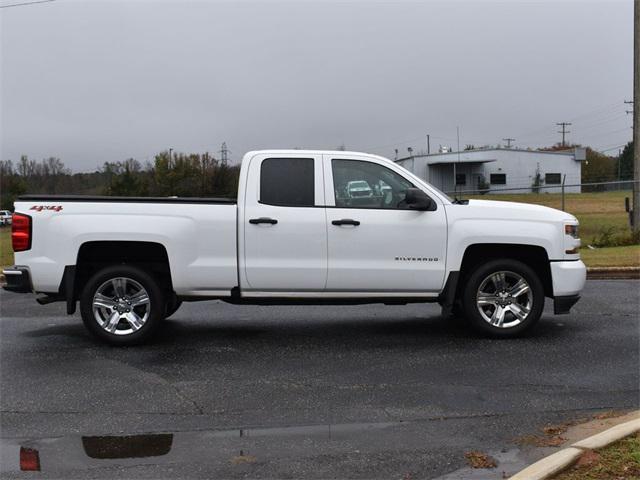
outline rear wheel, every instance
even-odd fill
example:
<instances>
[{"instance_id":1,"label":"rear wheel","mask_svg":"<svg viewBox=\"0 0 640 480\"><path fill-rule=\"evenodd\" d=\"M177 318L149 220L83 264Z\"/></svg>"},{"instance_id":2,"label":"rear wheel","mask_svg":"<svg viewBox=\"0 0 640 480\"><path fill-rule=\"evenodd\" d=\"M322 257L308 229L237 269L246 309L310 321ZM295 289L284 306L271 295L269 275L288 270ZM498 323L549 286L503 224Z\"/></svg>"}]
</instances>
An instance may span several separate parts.
<instances>
[{"instance_id":1,"label":"rear wheel","mask_svg":"<svg viewBox=\"0 0 640 480\"><path fill-rule=\"evenodd\" d=\"M81 295L80 305L83 322L90 332L102 340L115 345L129 345L143 342L153 335L165 315L165 303L161 289L154 279L144 271L136 267L125 265L119 265L99 270L87 283Z\"/></svg>"},{"instance_id":2,"label":"rear wheel","mask_svg":"<svg viewBox=\"0 0 640 480\"><path fill-rule=\"evenodd\" d=\"M463 290L462 301L466 317L474 328L486 334L497 337L514 337L522 334L534 326L541 317L544 305L544 289L541 281L537 275L530 267L523 263L515 260L505 259L489 262L476 268L468 278Z\"/></svg>"}]
</instances>

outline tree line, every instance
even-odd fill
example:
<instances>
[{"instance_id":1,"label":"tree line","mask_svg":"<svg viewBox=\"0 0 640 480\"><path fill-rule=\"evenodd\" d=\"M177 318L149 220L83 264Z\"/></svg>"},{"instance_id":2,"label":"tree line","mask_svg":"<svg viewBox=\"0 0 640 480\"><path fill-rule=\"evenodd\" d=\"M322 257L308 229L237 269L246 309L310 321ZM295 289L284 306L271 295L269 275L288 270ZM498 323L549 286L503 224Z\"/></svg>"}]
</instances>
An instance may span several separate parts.
<instances>
[{"instance_id":1,"label":"tree line","mask_svg":"<svg viewBox=\"0 0 640 480\"><path fill-rule=\"evenodd\" d=\"M51 157L37 161L23 156L15 163L10 160L0 160L0 209L11 209L16 197L23 194L70 194L132 196L171 196L236 197L240 166L231 166L207 153L194 153L188 154L163 151L156 155L153 162L142 163L132 158L122 161L104 163L101 169L90 173L72 173L59 158ZM633 143L629 142L618 157L611 157L587 148L587 161L582 164L582 183L628 180L633 179Z\"/></svg>"},{"instance_id":2,"label":"tree line","mask_svg":"<svg viewBox=\"0 0 640 480\"><path fill-rule=\"evenodd\" d=\"M591 149L587 148L586 164L583 163L582 170L582 183L614 181L626 181L633 180L633 142L629 142L617 157L611 157Z\"/></svg>"},{"instance_id":3,"label":"tree line","mask_svg":"<svg viewBox=\"0 0 640 480\"><path fill-rule=\"evenodd\" d=\"M89 173L72 173L59 158L51 157L38 161L22 156L16 164L10 160L0 160L0 209L11 209L16 196L27 194L72 194L126 196L173 196L236 197L239 172L239 166L232 166L215 158L209 153L182 154L164 151L156 155L153 162L142 163L133 158L116 162L105 162L99 170Z\"/></svg>"}]
</instances>

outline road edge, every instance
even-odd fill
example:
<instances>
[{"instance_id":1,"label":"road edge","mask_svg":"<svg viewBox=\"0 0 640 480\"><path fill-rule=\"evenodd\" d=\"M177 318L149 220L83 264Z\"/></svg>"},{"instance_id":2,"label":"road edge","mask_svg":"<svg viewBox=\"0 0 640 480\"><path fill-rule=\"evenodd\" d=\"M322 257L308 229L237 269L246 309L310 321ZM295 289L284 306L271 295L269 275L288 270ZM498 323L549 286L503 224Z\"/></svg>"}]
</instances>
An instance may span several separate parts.
<instances>
[{"instance_id":1,"label":"road edge","mask_svg":"<svg viewBox=\"0 0 640 480\"><path fill-rule=\"evenodd\" d=\"M627 267L587 267L587 279L640 279L640 267L632 266Z\"/></svg>"},{"instance_id":2,"label":"road edge","mask_svg":"<svg viewBox=\"0 0 640 480\"><path fill-rule=\"evenodd\" d=\"M510 480L546 480L567 468L577 461L580 456L587 451L603 448L635 433L640 431L640 410L634 413L639 417L629 421L612 427L604 431L577 442L536 462L510 477Z\"/></svg>"}]
</instances>

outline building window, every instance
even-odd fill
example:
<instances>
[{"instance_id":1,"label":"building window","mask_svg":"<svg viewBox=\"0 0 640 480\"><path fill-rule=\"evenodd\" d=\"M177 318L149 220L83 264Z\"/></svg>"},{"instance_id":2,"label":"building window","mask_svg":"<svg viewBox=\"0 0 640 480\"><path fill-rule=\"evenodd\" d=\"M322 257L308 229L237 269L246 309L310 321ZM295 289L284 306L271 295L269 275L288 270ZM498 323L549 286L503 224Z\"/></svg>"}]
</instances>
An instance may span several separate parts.
<instances>
[{"instance_id":1,"label":"building window","mask_svg":"<svg viewBox=\"0 0 640 480\"><path fill-rule=\"evenodd\" d=\"M506 174L490 174L490 183L493 185L506 185Z\"/></svg>"},{"instance_id":2,"label":"building window","mask_svg":"<svg viewBox=\"0 0 640 480\"><path fill-rule=\"evenodd\" d=\"M545 176L545 183L548 184L561 184L561 174L559 173L546 173Z\"/></svg>"},{"instance_id":3,"label":"building window","mask_svg":"<svg viewBox=\"0 0 640 480\"><path fill-rule=\"evenodd\" d=\"M262 161L260 180L260 203L278 206L305 207L314 206L314 160L310 158L270 158Z\"/></svg>"},{"instance_id":4,"label":"building window","mask_svg":"<svg viewBox=\"0 0 640 480\"><path fill-rule=\"evenodd\" d=\"M463 174L456 174L456 185L466 185L466 174L462 173Z\"/></svg>"}]
</instances>

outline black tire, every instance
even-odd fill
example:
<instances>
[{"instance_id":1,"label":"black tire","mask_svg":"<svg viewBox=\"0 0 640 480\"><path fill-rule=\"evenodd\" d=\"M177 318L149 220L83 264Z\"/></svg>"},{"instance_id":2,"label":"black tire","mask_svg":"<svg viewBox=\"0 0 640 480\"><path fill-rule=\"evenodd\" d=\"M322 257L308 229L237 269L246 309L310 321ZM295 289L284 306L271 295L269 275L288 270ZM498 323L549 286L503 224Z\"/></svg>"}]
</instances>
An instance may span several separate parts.
<instances>
[{"instance_id":1,"label":"black tire","mask_svg":"<svg viewBox=\"0 0 640 480\"><path fill-rule=\"evenodd\" d=\"M176 296L172 294L172 297L167 301L166 306L166 310L165 317L167 318L174 314L180 307L182 305L182 301L178 300Z\"/></svg>"},{"instance_id":2,"label":"black tire","mask_svg":"<svg viewBox=\"0 0 640 480\"><path fill-rule=\"evenodd\" d=\"M467 319L464 317L466 317L461 301L457 300L456 300L453 305L451 311L451 316L457 319Z\"/></svg>"},{"instance_id":3,"label":"black tire","mask_svg":"<svg viewBox=\"0 0 640 480\"><path fill-rule=\"evenodd\" d=\"M91 277L83 289L80 299L80 310L84 325L94 336L112 345L124 346L142 343L151 338L161 323L165 316L166 303L161 288L153 278L142 269L127 265L119 265L104 268ZM148 299L148 305L144 305L146 320L137 330L133 331L133 326L127 324L124 320L126 313L119 320L116 316L115 329L122 334L111 333L100 325L94 315L93 303L94 297L100 288L109 288L109 281L117 278L123 278L133 281L129 284L135 287L135 282L144 289ZM102 312L117 313L112 309L106 309ZM118 309L127 305L118 303ZM128 326L132 333L121 333L127 331ZM134 311L133 307L129 310ZM121 329L122 324L125 328Z\"/></svg>"},{"instance_id":4,"label":"black tire","mask_svg":"<svg viewBox=\"0 0 640 480\"><path fill-rule=\"evenodd\" d=\"M477 266L466 279L462 294L462 304L466 318L472 327L486 335L501 338L508 338L520 336L532 328L539 320L543 311L545 298L543 285L537 274L527 265L519 261L508 259L499 259ZM505 313L505 321L502 327L496 326L484 317L480 310L482 309L487 317L496 309L497 305L487 305L481 308L477 303L478 290L486 279L486 287L496 289L495 284L487 280L492 275L501 272L506 273L506 282L508 286L510 277L513 281L519 276L525 280L531 293L531 297L521 295L516 300L511 297L503 300L514 304L514 309L521 308L524 304L528 305L528 313L524 319L520 319L512 312ZM512 305L507 305L506 309L510 309ZM499 295L496 290L493 295ZM514 322L513 326L507 325Z\"/></svg>"}]
</instances>

